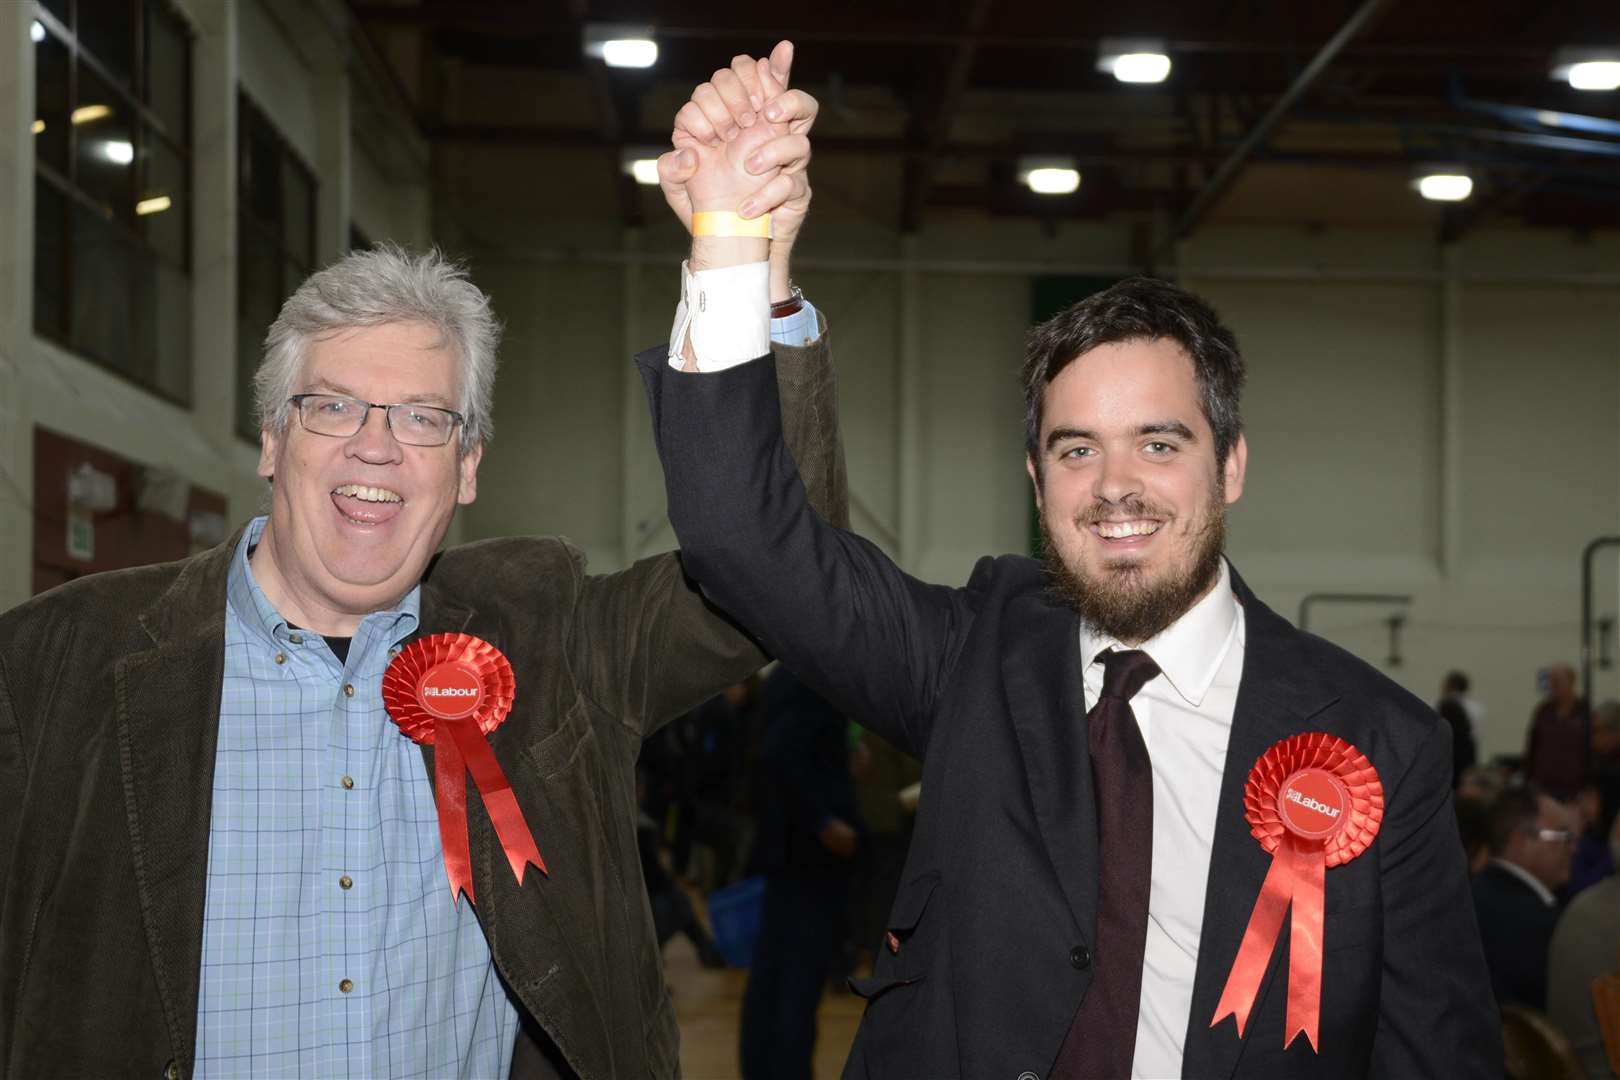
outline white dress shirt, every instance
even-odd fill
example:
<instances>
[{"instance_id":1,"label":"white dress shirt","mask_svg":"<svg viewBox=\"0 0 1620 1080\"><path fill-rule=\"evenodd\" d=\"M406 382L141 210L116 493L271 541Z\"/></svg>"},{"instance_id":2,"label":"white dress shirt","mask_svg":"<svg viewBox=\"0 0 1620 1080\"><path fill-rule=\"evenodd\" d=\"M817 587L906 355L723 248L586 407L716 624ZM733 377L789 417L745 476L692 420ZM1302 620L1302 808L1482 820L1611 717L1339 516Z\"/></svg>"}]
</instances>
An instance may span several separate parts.
<instances>
[{"instance_id":1,"label":"white dress shirt","mask_svg":"<svg viewBox=\"0 0 1620 1080\"><path fill-rule=\"evenodd\" d=\"M783 318L770 318L768 263L763 261L694 272L683 260L681 295L669 338L669 362L672 367L684 367L683 349L690 338L698 371L717 372L766 355L772 343L796 346L808 345L820 337L816 309L805 299L797 312Z\"/></svg>"},{"instance_id":2,"label":"white dress shirt","mask_svg":"<svg viewBox=\"0 0 1620 1080\"><path fill-rule=\"evenodd\" d=\"M1184 1042L1189 1023L1220 790L1245 651L1245 619L1231 588L1229 570L1223 558L1216 586L1177 621L1141 646L1161 670L1130 702L1151 759L1153 781L1151 894L1132 1077L1160 1080L1181 1076ZM1104 669L1097 656L1105 649L1127 647L1082 624L1080 646L1087 703L1095 703L1101 694Z\"/></svg>"}]
</instances>

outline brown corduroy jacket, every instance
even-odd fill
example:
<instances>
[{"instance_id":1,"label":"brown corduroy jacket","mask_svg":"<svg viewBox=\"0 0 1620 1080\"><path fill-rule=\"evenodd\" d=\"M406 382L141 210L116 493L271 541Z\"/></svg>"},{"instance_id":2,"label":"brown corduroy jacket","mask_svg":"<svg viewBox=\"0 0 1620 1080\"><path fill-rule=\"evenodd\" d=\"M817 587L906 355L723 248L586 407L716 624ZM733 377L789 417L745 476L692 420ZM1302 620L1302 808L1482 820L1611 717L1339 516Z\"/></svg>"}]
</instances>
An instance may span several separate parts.
<instances>
[{"instance_id":1,"label":"brown corduroy jacket","mask_svg":"<svg viewBox=\"0 0 1620 1080\"><path fill-rule=\"evenodd\" d=\"M0 1075L9 1076L172 1077L191 1076L195 1043L211 798L223 673L226 581L236 539L182 562L90 576L41 595L0 616ZM766 659L740 631L706 604L673 552L649 558L615 574L588 575L581 552L558 538L507 538L462 545L439 554L422 581L420 635L461 630L494 643L512 661L518 690L512 713L490 739L550 870L515 882L476 791L469 786L468 817L478 914L499 971L525 1018L513 1065L514 1077L578 1076L587 1080L678 1075L678 1035L637 859L634 765L642 739L668 720L758 668ZM790 439L815 499L831 518L846 518L847 493L826 335L814 346L776 350Z\"/></svg>"}]
</instances>

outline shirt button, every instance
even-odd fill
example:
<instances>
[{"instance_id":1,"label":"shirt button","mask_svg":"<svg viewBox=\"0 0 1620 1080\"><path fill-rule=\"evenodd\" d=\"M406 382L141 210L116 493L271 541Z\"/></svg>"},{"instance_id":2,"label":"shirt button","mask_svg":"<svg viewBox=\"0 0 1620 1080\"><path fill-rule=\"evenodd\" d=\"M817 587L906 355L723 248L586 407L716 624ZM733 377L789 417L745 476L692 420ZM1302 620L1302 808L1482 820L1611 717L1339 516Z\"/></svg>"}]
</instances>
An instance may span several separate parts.
<instances>
[{"instance_id":1,"label":"shirt button","mask_svg":"<svg viewBox=\"0 0 1620 1080\"><path fill-rule=\"evenodd\" d=\"M354 786L354 781L352 777L347 775L343 775L340 781L342 787L347 790L352 790Z\"/></svg>"},{"instance_id":2,"label":"shirt button","mask_svg":"<svg viewBox=\"0 0 1620 1080\"><path fill-rule=\"evenodd\" d=\"M1091 965L1091 953L1084 945L1076 945L1071 949L1070 958L1072 966L1077 970L1085 970Z\"/></svg>"},{"instance_id":3,"label":"shirt button","mask_svg":"<svg viewBox=\"0 0 1620 1080\"><path fill-rule=\"evenodd\" d=\"M397 656L402 650L402 646L397 645L390 647L389 652L390 656Z\"/></svg>"},{"instance_id":4,"label":"shirt button","mask_svg":"<svg viewBox=\"0 0 1620 1080\"><path fill-rule=\"evenodd\" d=\"M289 641L294 644L302 644L304 641L303 635L294 633L289 635Z\"/></svg>"},{"instance_id":5,"label":"shirt button","mask_svg":"<svg viewBox=\"0 0 1620 1080\"><path fill-rule=\"evenodd\" d=\"M346 684L343 688L343 692L346 697L352 698L355 694L355 690L352 684Z\"/></svg>"},{"instance_id":6,"label":"shirt button","mask_svg":"<svg viewBox=\"0 0 1620 1080\"><path fill-rule=\"evenodd\" d=\"M352 878L348 875L344 875L339 878L339 884L341 889L346 890L350 889L353 883Z\"/></svg>"},{"instance_id":7,"label":"shirt button","mask_svg":"<svg viewBox=\"0 0 1620 1080\"><path fill-rule=\"evenodd\" d=\"M283 665L286 661L286 654L279 652L275 655L274 660L277 665Z\"/></svg>"},{"instance_id":8,"label":"shirt button","mask_svg":"<svg viewBox=\"0 0 1620 1080\"><path fill-rule=\"evenodd\" d=\"M338 986L340 992L346 994L351 992L353 988L353 984L352 980L346 978L341 980Z\"/></svg>"}]
</instances>

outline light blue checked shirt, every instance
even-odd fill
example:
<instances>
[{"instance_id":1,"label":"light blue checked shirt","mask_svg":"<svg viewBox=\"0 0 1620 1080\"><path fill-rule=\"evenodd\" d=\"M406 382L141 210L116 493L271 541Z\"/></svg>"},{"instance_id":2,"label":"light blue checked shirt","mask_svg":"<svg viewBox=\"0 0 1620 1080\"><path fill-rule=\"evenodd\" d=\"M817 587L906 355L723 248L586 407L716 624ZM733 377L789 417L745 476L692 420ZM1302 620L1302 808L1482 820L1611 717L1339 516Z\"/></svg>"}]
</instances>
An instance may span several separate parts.
<instances>
[{"instance_id":1,"label":"light blue checked shirt","mask_svg":"<svg viewBox=\"0 0 1620 1080\"><path fill-rule=\"evenodd\" d=\"M388 718L381 702L381 677L395 649L419 625L419 590L413 590L396 609L368 614L354 636L344 665L318 634L290 629L255 582L247 558L265 525L261 517L247 528L228 577L224 677L212 804L195 1071L198 1077L505 1078L509 1072L519 1017L496 975L485 937L468 901L453 906L443 859L434 797L421 751Z\"/></svg>"}]
</instances>

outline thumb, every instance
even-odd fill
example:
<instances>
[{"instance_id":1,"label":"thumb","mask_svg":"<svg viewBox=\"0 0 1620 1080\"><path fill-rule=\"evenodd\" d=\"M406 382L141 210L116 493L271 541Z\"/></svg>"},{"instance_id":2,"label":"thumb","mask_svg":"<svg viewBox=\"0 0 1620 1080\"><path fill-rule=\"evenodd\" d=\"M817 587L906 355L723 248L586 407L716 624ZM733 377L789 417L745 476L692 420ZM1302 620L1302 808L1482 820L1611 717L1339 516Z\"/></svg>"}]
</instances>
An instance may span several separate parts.
<instances>
[{"instance_id":1,"label":"thumb","mask_svg":"<svg viewBox=\"0 0 1620 1080\"><path fill-rule=\"evenodd\" d=\"M790 86L790 75L795 52L795 47L791 41L783 40L774 47L769 58L769 65L774 76L779 84L784 88Z\"/></svg>"}]
</instances>

